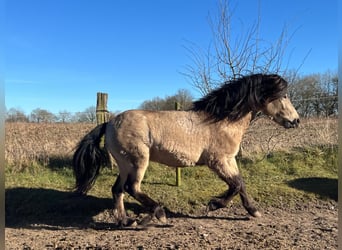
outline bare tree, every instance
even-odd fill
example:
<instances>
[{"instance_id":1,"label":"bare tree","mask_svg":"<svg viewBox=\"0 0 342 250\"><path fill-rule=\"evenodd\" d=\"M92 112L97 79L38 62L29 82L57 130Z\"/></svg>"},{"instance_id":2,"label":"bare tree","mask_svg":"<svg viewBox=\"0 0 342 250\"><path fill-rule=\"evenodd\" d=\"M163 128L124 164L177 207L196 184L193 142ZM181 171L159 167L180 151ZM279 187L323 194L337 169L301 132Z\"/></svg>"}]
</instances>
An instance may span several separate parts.
<instances>
[{"instance_id":1,"label":"bare tree","mask_svg":"<svg viewBox=\"0 0 342 250\"><path fill-rule=\"evenodd\" d=\"M173 110L175 109L175 105L176 101L180 106L181 111L182 110L186 110L190 108L192 106L192 102L193 98L191 94L188 90L184 89L179 89L176 94L171 96L167 96L165 99L165 106L162 108L165 110Z\"/></svg>"},{"instance_id":2,"label":"bare tree","mask_svg":"<svg viewBox=\"0 0 342 250\"><path fill-rule=\"evenodd\" d=\"M185 110L190 108L191 107L193 98L191 94L188 90L184 89L179 89L176 94L171 96L167 96L164 98L156 97L150 100L147 100L143 102L140 106L141 109L150 110L174 110L175 108L175 102L179 103L182 110Z\"/></svg>"},{"instance_id":3,"label":"bare tree","mask_svg":"<svg viewBox=\"0 0 342 250\"><path fill-rule=\"evenodd\" d=\"M62 110L64 111L60 111L57 116L57 120L60 122L64 123L69 122L72 120L72 114L66 110Z\"/></svg>"},{"instance_id":4,"label":"bare tree","mask_svg":"<svg viewBox=\"0 0 342 250\"><path fill-rule=\"evenodd\" d=\"M277 73L285 75L288 68L289 58L286 53L290 41L294 33L289 35L288 29L285 25L280 32L279 36L275 41L271 42L266 41L260 37L260 28L261 24L260 15L260 4L257 14L257 19L247 30L241 23L240 27L233 27L233 16L234 12L230 7L227 0L219 1L218 14L216 18L210 17L209 23L212 33L212 44L205 50L204 50L193 44L186 48L189 54L191 60L191 64L186 66L186 72L182 73L189 79L193 86L203 94L206 94L223 83L241 76L256 73ZM288 58L287 61L283 58Z\"/></svg>"},{"instance_id":5,"label":"bare tree","mask_svg":"<svg viewBox=\"0 0 342 250\"><path fill-rule=\"evenodd\" d=\"M27 116L25 115L24 111L21 110L16 108L11 108L7 111L6 118L6 122L28 122L29 120Z\"/></svg>"},{"instance_id":6,"label":"bare tree","mask_svg":"<svg viewBox=\"0 0 342 250\"><path fill-rule=\"evenodd\" d=\"M321 102L322 115L326 117L336 115L338 114L338 78L337 74L334 74L329 71L322 75L321 76L321 87L322 91Z\"/></svg>"},{"instance_id":7,"label":"bare tree","mask_svg":"<svg viewBox=\"0 0 342 250\"><path fill-rule=\"evenodd\" d=\"M298 111L302 117L306 117L315 116L317 117L322 116L329 117L327 116L337 115L338 111L338 91L338 79L337 75L332 73L328 71L328 72L322 74L320 73L308 75L300 77L290 85L289 91L293 102L295 107Z\"/></svg>"},{"instance_id":8,"label":"bare tree","mask_svg":"<svg viewBox=\"0 0 342 250\"><path fill-rule=\"evenodd\" d=\"M35 109L31 112L30 117L31 121L39 123L42 122L49 122L47 123L54 122L56 120L56 116L52 113L44 109L36 108L38 109Z\"/></svg>"},{"instance_id":9,"label":"bare tree","mask_svg":"<svg viewBox=\"0 0 342 250\"><path fill-rule=\"evenodd\" d=\"M165 105L165 100L159 97L155 97L150 100L147 100L142 103L139 107L140 109L149 110L153 110L157 111L158 110L162 110Z\"/></svg>"},{"instance_id":10,"label":"bare tree","mask_svg":"<svg viewBox=\"0 0 342 250\"><path fill-rule=\"evenodd\" d=\"M73 120L75 122L95 123L96 123L96 108L95 106L91 106L87 108L82 112L79 112L75 113Z\"/></svg>"}]
</instances>

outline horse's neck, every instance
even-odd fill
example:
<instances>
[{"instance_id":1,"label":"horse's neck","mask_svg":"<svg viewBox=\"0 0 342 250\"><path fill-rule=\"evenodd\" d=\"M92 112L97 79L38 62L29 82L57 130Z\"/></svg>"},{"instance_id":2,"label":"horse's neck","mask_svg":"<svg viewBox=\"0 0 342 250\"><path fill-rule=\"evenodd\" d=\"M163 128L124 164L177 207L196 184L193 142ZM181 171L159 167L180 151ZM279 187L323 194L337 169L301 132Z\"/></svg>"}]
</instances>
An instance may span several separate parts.
<instances>
[{"instance_id":1,"label":"horse's neck","mask_svg":"<svg viewBox=\"0 0 342 250\"><path fill-rule=\"evenodd\" d=\"M249 126L252 120L253 116L253 112L251 111L237 121L235 121L233 122L228 120L228 118L225 119L220 121L215 122L210 116L208 113L201 111L196 111L198 112L189 111L195 113L199 118L200 120L204 122L204 124L215 124L219 126L225 127L234 125L243 128L247 129Z\"/></svg>"},{"instance_id":2,"label":"horse's neck","mask_svg":"<svg viewBox=\"0 0 342 250\"><path fill-rule=\"evenodd\" d=\"M238 120L233 122L226 119L217 122L218 125L224 127L230 127L232 126L241 128L242 130L246 130L249 126L252 120L252 112L250 112Z\"/></svg>"},{"instance_id":3,"label":"horse's neck","mask_svg":"<svg viewBox=\"0 0 342 250\"><path fill-rule=\"evenodd\" d=\"M241 118L238 122L240 121L242 126L244 126L246 130L248 128L252 120L253 116L253 112L251 112L247 113L243 118Z\"/></svg>"}]
</instances>

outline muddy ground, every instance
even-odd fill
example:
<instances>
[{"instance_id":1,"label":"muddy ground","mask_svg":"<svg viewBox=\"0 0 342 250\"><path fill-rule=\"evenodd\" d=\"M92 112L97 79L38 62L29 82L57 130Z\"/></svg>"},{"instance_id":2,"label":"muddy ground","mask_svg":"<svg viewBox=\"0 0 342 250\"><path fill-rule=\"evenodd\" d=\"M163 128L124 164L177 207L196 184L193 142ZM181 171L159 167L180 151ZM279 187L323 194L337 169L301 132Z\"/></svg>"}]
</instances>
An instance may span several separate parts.
<instances>
[{"instance_id":1,"label":"muddy ground","mask_svg":"<svg viewBox=\"0 0 342 250\"><path fill-rule=\"evenodd\" d=\"M19 225L7 227L5 231L6 249L124 249L337 249L338 220L337 209L337 202L316 200L318 202L307 204L300 204L293 208L279 208L265 207L260 209L264 215L260 218L250 218L239 204L233 204L227 208L208 213L203 209L203 213L192 215L173 214L168 212L167 225L154 220L146 227L135 226L122 229L116 227L111 222L110 210L106 210L93 217L93 222L70 226L59 226L44 224Z\"/></svg>"}]
</instances>

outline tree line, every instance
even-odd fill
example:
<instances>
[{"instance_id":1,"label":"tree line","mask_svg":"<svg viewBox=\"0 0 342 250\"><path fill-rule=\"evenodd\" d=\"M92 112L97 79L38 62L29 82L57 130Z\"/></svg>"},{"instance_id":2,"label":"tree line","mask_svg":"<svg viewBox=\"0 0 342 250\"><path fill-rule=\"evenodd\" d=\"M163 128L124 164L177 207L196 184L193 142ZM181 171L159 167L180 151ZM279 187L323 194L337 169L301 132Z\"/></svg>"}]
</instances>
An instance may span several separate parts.
<instances>
[{"instance_id":1,"label":"tree line","mask_svg":"<svg viewBox=\"0 0 342 250\"><path fill-rule=\"evenodd\" d=\"M55 122L64 123L96 123L96 106L90 106L83 111L74 113L70 112L66 110L61 111L55 114L45 109L39 108L34 109L29 115L26 115L24 111L19 108L10 108L6 113L6 122L23 122L46 123L51 123ZM146 110L174 110L176 101L178 103L180 108L184 110L190 108L193 100L193 96L191 94L189 90L184 89L180 89L177 93L171 96L167 96L163 98L157 97L150 100L147 100L140 104L138 108ZM115 116L117 112L109 112L111 116Z\"/></svg>"},{"instance_id":2,"label":"tree line","mask_svg":"<svg viewBox=\"0 0 342 250\"><path fill-rule=\"evenodd\" d=\"M313 74L301 77L297 79L291 80L289 88L289 95L293 103L299 114L303 117L323 117L338 116L338 78L337 73L332 73L330 70L322 74Z\"/></svg>"},{"instance_id":3,"label":"tree line","mask_svg":"<svg viewBox=\"0 0 342 250\"><path fill-rule=\"evenodd\" d=\"M150 100L147 100L142 103L139 107L139 109L150 110L175 110L175 103L178 103L180 109L185 110L191 108L192 102L194 98L193 97L189 90L183 89L179 89L176 94L162 98L158 97L155 97Z\"/></svg>"},{"instance_id":4,"label":"tree line","mask_svg":"<svg viewBox=\"0 0 342 250\"><path fill-rule=\"evenodd\" d=\"M290 75L284 77L289 83L288 94L301 117L329 117L338 115L338 78L337 73L328 72L307 75L299 77L294 77ZM66 110L60 111L57 115L47 110L39 108L35 109L28 115L19 109L15 108L11 108L7 111L6 118L6 122L24 122L47 123L57 122L64 123L96 123L96 107L92 106L81 112L72 113ZM139 109L150 110L175 110L175 103L177 102L182 110L186 110L190 109L194 99L190 91L185 89L180 89L174 95L163 97L155 97L140 104ZM114 116L115 112L110 114Z\"/></svg>"},{"instance_id":5,"label":"tree line","mask_svg":"<svg viewBox=\"0 0 342 250\"><path fill-rule=\"evenodd\" d=\"M51 123L55 122L66 123L96 123L96 106L91 106L87 108L82 112L73 113L66 110L61 111L55 114L45 109L37 108L33 110L29 115L26 115L21 109L17 108L11 108L7 111L6 118L6 122L23 122L46 123Z\"/></svg>"}]
</instances>

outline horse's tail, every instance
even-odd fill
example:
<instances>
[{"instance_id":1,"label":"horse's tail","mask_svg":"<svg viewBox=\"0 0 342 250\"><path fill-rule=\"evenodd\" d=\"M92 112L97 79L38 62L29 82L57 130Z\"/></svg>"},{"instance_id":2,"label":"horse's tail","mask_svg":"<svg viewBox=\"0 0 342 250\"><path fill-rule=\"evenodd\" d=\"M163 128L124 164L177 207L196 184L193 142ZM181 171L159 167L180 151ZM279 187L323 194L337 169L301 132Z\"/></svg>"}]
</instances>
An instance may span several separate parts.
<instances>
[{"instance_id":1,"label":"horse's tail","mask_svg":"<svg viewBox=\"0 0 342 250\"><path fill-rule=\"evenodd\" d=\"M104 123L97 126L84 137L79 143L76 147L76 150L73 157L73 169L76 180L75 192L79 194L86 194L90 190L99 174L100 166L108 164L109 160L108 152L100 147L101 137L105 134L107 123Z\"/></svg>"}]
</instances>

